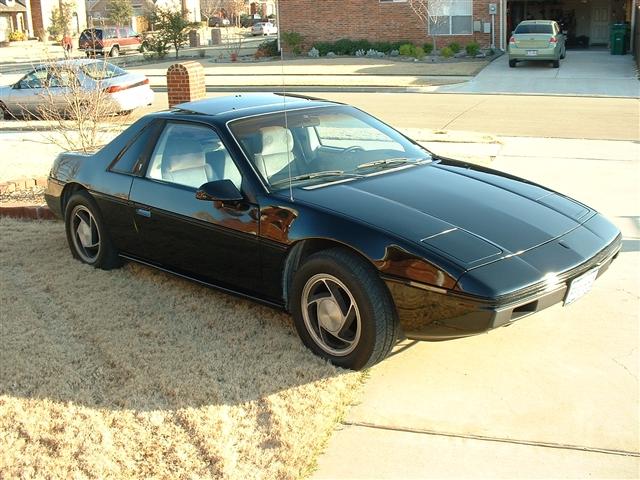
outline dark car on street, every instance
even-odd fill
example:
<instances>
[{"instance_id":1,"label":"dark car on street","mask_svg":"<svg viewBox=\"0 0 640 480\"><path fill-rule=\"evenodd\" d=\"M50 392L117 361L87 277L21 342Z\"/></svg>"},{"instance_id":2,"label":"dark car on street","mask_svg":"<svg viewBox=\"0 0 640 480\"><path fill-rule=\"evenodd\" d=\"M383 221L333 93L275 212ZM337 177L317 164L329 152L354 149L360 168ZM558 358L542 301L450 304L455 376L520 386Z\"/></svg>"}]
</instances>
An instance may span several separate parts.
<instances>
[{"instance_id":1,"label":"dark car on street","mask_svg":"<svg viewBox=\"0 0 640 480\"><path fill-rule=\"evenodd\" d=\"M295 95L258 94L232 96L191 102L141 118L95 154L62 153L51 169L46 195L48 206L64 219L71 252L78 260L103 269L118 267L124 259L140 262L290 312L303 343L317 354L344 368L361 369L385 359L398 339L441 340L474 335L504 326L557 303L569 304L585 294L618 254L622 238L617 228L590 207L537 184L501 172L435 155L389 126L352 106Z\"/></svg>"}]
</instances>

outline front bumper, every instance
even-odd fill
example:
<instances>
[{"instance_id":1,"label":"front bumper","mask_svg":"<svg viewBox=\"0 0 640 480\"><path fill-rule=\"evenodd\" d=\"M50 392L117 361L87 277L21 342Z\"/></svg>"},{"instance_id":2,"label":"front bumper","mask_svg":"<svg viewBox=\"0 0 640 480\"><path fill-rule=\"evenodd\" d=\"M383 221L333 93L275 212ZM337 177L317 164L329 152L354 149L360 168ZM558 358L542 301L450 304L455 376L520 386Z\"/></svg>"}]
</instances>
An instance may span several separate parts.
<instances>
[{"instance_id":1,"label":"front bumper","mask_svg":"<svg viewBox=\"0 0 640 480\"><path fill-rule=\"evenodd\" d=\"M495 299L473 298L438 288L388 277L384 278L394 301L401 326L407 338L418 340L442 340L465 337L483 333L498 327L506 326L520 319L562 302L565 298L571 281L592 269L598 268L597 278L603 274L617 256L621 247L621 239L619 235L613 242L592 258L580 265L559 275L553 285L546 285L542 282L504 298Z\"/></svg>"}]
</instances>

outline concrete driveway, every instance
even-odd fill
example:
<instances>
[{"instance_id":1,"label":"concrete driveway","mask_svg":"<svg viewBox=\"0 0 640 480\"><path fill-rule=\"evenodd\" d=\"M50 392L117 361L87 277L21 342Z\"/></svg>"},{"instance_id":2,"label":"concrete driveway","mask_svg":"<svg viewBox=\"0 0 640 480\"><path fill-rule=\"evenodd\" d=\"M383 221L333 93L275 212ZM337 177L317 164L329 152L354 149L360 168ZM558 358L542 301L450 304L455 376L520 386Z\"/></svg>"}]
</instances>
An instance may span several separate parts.
<instances>
[{"instance_id":1,"label":"concrete driveway","mask_svg":"<svg viewBox=\"0 0 640 480\"><path fill-rule=\"evenodd\" d=\"M585 298L568 307L556 306L486 335L445 342L403 342L389 359L372 369L361 402L348 413L342 429L334 434L326 454L320 459L316 479L363 478L637 478L640 471L640 438L638 369L640 266L640 192L636 189L640 177L639 144L631 142L581 140L502 138L503 147L492 166L530 179L573 196L602 211L622 229L624 237L623 252Z\"/></svg>"},{"instance_id":2,"label":"concrete driveway","mask_svg":"<svg viewBox=\"0 0 640 480\"><path fill-rule=\"evenodd\" d=\"M608 50L569 50L565 59L561 61L561 66L557 69L552 68L548 62L519 62L516 68L508 68L508 55L504 55L490 64L471 81L460 84L439 87L436 91L443 93L489 93L598 96L627 97L640 97L640 84L635 64L632 55L616 56L610 54Z\"/></svg>"}]
</instances>

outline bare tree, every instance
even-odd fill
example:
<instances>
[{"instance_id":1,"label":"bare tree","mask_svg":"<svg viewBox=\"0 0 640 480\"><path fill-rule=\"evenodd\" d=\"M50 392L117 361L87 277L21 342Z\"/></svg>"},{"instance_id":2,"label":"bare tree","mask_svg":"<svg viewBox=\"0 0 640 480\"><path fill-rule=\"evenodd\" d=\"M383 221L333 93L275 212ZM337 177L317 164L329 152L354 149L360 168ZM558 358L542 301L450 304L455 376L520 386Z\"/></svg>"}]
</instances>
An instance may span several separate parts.
<instances>
[{"instance_id":1,"label":"bare tree","mask_svg":"<svg viewBox=\"0 0 640 480\"><path fill-rule=\"evenodd\" d=\"M207 20L208 25L210 18L218 15L223 7L224 0L201 0L200 3L201 16Z\"/></svg>"},{"instance_id":2,"label":"bare tree","mask_svg":"<svg viewBox=\"0 0 640 480\"><path fill-rule=\"evenodd\" d=\"M408 0L409 6L424 26L426 31L430 33L432 38L434 51L437 51L437 41L436 28L441 24L442 20L441 13L444 7L451 4L451 0Z\"/></svg>"},{"instance_id":3,"label":"bare tree","mask_svg":"<svg viewBox=\"0 0 640 480\"><path fill-rule=\"evenodd\" d=\"M244 0L222 0L222 9L225 13L227 18L231 20L235 26L239 26L240 22L240 15L244 12L246 8Z\"/></svg>"},{"instance_id":4,"label":"bare tree","mask_svg":"<svg viewBox=\"0 0 640 480\"><path fill-rule=\"evenodd\" d=\"M82 82L73 63L67 62L48 61L38 66L36 71L41 72L39 78L27 79L22 87L31 89L38 92L34 97L35 102L20 106L24 116L38 119L38 126L45 131L44 136L47 141L64 149L87 153L95 150L109 141L124 127L126 117L118 114L118 108L112 99L109 87L101 84L110 77L109 64L105 62L92 63L90 76L98 81L90 83Z\"/></svg>"}]
</instances>

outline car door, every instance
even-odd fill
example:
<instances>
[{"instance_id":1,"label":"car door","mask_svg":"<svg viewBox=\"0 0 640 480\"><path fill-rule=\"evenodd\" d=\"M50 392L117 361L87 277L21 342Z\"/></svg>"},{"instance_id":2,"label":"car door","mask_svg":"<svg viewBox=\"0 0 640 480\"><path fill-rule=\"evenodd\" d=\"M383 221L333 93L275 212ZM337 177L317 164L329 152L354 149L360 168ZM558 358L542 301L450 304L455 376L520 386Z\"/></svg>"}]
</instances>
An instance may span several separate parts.
<instances>
[{"instance_id":1,"label":"car door","mask_svg":"<svg viewBox=\"0 0 640 480\"><path fill-rule=\"evenodd\" d=\"M37 114L39 109L42 105L46 93L47 71L45 68L37 68L27 74L13 86L5 104L12 114L17 115L21 115L24 113Z\"/></svg>"},{"instance_id":2,"label":"car door","mask_svg":"<svg viewBox=\"0 0 640 480\"><path fill-rule=\"evenodd\" d=\"M196 199L196 189L210 180L231 179L240 190L243 186L241 174L216 131L207 125L187 122L168 121L157 141L144 176L134 178L129 198L133 209L133 218L142 243L141 257L155 265L249 294L258 290L260 275L258 240L259 216L257 206L245 201L232 204Z\"/></svg>"}]
</instances>

